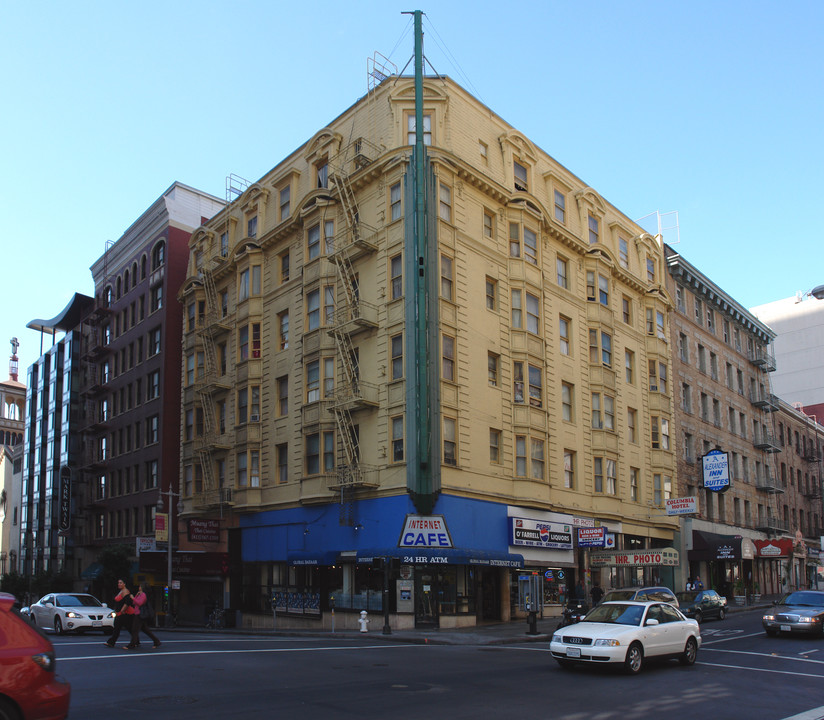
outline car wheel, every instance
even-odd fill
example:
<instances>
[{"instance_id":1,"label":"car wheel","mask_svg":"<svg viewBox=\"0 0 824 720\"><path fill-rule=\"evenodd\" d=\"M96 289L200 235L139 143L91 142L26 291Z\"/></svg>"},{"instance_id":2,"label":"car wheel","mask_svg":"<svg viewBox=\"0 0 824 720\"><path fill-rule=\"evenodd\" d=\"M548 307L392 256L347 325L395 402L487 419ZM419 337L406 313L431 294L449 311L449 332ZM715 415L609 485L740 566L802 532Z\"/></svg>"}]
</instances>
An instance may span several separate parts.
<instances>
[{"instance_id":1,"label":"car wheel","mask_svg":"<svg viewBox=\"0 0 824 720\"><path fill-rule=\"evenodd\" d=\"M643 663L643 649L640 643L635 642L630 645L624 663L624 668L627 673L635 675L641 671Z\"/></svg>"},{"instance_id":2,"label":"car wheel","mask_svg":"<svg viewBox=\"0 0 824 720\"><path fill-rule=\"evenodd\" d=\"M765 628L766 635L769 636L773 637L778 635L778 631L776 629L772 628Z\"/></svg>"},{"instance_id":3,"label":"car wheel","mask_svg":"<svg viewBox=\"0 0 824 720\"><path fill-rule=\"evenodd\" d=\"M699 624L703 621L703 615L701 611L696 611L694 618Z\"/></svg>"},{"instance_id":4,"label":"car wheel","mask_svg":"<svg viewBox=\"0 0 824 720\"><path fill-rule=\"evenodd\" d=\"M726 609L722 607L722 608L719 609L719 620L724 620L726 616Z\"/></svg>"},{"instance_id":5,"label":"car wheel","mask_svg":"<svg viewBox=\"0 0 824 720\"><path fill-rule=\"evenodd\" d=\"M59 616L55 616L54 623L54 630L56 634L61 635L64 633L62 623Z\"/></svg>"},{"instance_id":6,"label":"car wheel","mask_svg":"<svg viewBox=\"0 0 824 720\"><path fill-rule=\"evenodd\" d=\"M689 666L693 665L696 660L698 648L697 643L694 637L689 637L687 640L684 651L679 660L682 665Z\"/></svg>"},{"instance_id":7,"label":"car wheel","mask_svg":"<svg viewBox=\"0 0 824 720\"><path fill-rule=\"evenodd\" d=\"M6 700L7 699L0 698L0 720L21 720L21 716L16 707L11 702Z\"/></svg>"},{"instance_id":8,"label":"car wheel","mask_svg":"<svg viewBox=\"0 0 824 720\"><path fill-rule=\"evenodd\" d=\"M575 663L568 660L558 659L557 661L560 667L565 670L570 670L574 669Z\"/></svg>"}]
</instances>

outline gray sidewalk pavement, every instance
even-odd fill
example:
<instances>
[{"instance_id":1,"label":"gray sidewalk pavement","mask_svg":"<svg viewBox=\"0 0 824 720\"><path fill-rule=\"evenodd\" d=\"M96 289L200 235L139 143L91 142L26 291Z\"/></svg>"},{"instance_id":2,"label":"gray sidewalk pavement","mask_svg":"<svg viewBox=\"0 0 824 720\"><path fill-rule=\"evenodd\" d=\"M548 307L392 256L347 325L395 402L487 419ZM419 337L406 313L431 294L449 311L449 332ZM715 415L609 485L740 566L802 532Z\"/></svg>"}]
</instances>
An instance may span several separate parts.
<instances>
[{"instance_id":1,"label":"gray sidewalk pavement","mask_svg":"<svg viewBox=\"0 0 824 720\"><path fill-rule=\"evenodd\" d=\"M535 634L531 634L527 621L523 618L509 622L487 623L467 628L451 629L425 629L393 630L388 634L382 633L382 617L373 615L370 630L364 634L353 630L323 631L290 629L256 630L238 628L206 632L203 628L176 628L168 632L183 632L190 631L263 636L300 638L304 637L338 639L367 639L377 642L390 642L420 644L456 645L488 645L539 642L548 642L560 621L560 617L540 618L536 621ZM741 606L728 605L728 613L761 612L780 596L763 595L758 603Z\"/></svg>"}]
</instances>

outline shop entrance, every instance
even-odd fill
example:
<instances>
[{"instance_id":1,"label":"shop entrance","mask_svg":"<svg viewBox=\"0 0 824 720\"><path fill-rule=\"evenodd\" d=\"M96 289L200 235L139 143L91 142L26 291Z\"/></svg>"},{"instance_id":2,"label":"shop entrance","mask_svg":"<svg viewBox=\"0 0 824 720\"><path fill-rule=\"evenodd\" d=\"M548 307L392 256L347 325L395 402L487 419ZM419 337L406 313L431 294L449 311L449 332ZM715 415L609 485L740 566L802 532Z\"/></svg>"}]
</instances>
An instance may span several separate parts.
<instances>
[{"instance_id":1,"label":"shop entrance","mask_svg":"<svg viewBox=\"0 0 824 720\"><path fill-rule=\"evenodd\" d=\"M476 608L477 612L476 616L478 620L501 620L501 599L500 574L498 570L493 568L482 568L478 574L478 591L480 602L477 603Z\"/></svg>"},{"instance_id":2,"label":"shop entrance","mask_svg":"<svg viewBox=\"0 0 824 720\"><path fill-rule=\"evenodd\" d=\"M415 573L415 627L439 627L439 598L442 579L439 573L419 566Z\"/></svg>"}]
</instances>

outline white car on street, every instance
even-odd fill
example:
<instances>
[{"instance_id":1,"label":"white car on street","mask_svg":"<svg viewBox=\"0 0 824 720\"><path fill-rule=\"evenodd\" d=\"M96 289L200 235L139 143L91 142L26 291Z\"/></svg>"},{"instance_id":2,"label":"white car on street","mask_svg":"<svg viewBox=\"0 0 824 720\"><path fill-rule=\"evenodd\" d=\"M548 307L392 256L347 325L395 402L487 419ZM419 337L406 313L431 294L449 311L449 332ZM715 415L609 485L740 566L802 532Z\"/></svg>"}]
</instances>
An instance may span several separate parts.
<instances>
[{"instance_id":1,"label":"white car on street","mask_svg":"<svg viewBox=\"0 0 824 720\"><path fill-rule=\"evenodd\" d=\"M629 674L639 673L646 658L675 657L684 665L694 665L701 642L700 626L695 620L689 619L668 602L604 602L589 612L582 621L556 630L551 639L550 650L553 658L565 669L578 664L621 664Z\"/></svg>"},{"instance_id":2,"label":"white car on street","mask_svg":"<svg viewBox=\"0 0 824 720\"><path fill-rule=\"evenodd\" d=\"M107 634L111 634L113 629L115 613L92 595L80 593L50 593L31 605L28 613L30 621L41 629L49 629L58 634L70 631L100 630Z\"/></svg>"}]
</instances>

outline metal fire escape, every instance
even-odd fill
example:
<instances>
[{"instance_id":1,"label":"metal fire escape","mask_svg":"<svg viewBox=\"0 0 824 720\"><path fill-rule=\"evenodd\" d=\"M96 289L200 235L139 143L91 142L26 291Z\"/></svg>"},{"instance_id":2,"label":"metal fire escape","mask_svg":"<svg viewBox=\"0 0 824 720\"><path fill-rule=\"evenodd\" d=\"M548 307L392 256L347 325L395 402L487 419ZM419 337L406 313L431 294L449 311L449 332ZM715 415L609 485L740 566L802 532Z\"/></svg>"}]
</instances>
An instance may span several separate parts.
<instances>
[{"instance_id":1,"label":"metal fire escape","mask_svg":"<svg viewBox=\"0 0 824 720\"><path fill-rule=\"evenodd\" d=\"M220 304L212 270L206 267L199 270L205 298L205 315L197 321L197 334L201 341L204 358L203 376L196 380L195 390L202 409L203 421L203 432L195 447L203 473L203 488L202 503L207 506L232 505L232 488L217 487L215 475L215 452L227 448L226 442L221 442L221 436L215 418L216 396L219 392L228 390L228 384L220 382L216 344L216 337L230 328L221 319Z\"/></svg>"},{"instance_id":2,"label":"metal fire escape","mask_svg":"<svg viewBox=\"0 0 824 720\"><path fill-rule=\"evenodd\" d=\"M376 230L361 222L356 199L348 171L350 164L356 170L370 163L378 150L360 137L330 163L330 179L334 184L340 202L344 220L344 229L336 235L330 259L335 266L338 286L333 323L329 333L335 342L338 371L334 401L331 407L336 423L338 449L336 471L329 481L329 487L340 492L340 525L352 525L354 521L352 507L354 493L358 488L377 486L378 474L377 468L362 464L359 440L352 414L364 409L378 407L378 385L361 380L358 363L358 354L353 342L354 336L377 327L377 306L361 299L355 262L377 251Z\"/></svg>"},{"instance_id":3,"label":"metal fire escape","mask_svg":"<svg viewBox=\"0 0 824 720\"><path fill-rule=\"evenodd\" d=\"M748 359L752 365L760 370L761 374L750 388L750 403L761 412L755 417L758 427L754 427L753 446L764 453L764 478L756 478L757 489L767 494L767 516L763 519L759 519L758 528L770 534L786 533L790 529L781 518L778 509L777 496L784 491L778 479L775 457L781 450L780 440L775 437L771 414L779 409L778 398L771 393L769 373L776 369L775 359L769 345L761 346L755 343L747 349Z\"/></svg>"}]
</instances>

